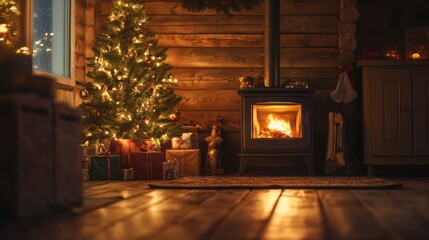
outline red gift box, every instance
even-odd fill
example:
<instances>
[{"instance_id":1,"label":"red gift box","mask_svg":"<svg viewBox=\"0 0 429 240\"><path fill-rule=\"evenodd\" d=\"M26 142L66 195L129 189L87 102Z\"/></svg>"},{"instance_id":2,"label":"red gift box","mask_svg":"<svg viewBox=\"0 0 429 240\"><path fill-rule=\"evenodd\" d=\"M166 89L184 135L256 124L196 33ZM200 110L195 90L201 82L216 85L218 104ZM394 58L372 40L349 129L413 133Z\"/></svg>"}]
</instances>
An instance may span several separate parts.
<instances>
[{"instance_id":1,"label":"red gift box","mask_svg":"<svg viewBox=\"0 0 429 240\"><path fill-rule=\"evenodd\" d=\"M129 156L131 152L139 152L140 150L141 144L139 141L130 139L116 139L111 141L110 146L110 150L111 154L115 155L119 155L121 159L121 169L125 169L129 168L129 160L130 156Z\"/></svg>"},{"instance_id":2,"label":"red gift box","mask_svg":"<svg viewBox=\"0 0 429 240\"><path fill-rule=\"evenodd\" d=\"M163 169L164 153L157 151L153 151L151 152L134 152L130 153L130 165L135 171L135 179L163 179Z\"/></svg>"}]
</instances>

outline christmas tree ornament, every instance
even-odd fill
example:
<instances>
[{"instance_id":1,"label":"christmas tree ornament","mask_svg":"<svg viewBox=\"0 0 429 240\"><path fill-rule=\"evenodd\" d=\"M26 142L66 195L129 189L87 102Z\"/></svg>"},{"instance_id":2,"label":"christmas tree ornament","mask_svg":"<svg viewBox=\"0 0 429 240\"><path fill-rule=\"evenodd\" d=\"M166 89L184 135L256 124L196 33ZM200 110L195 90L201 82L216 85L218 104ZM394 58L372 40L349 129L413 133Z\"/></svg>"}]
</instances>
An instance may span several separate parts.
<instances>
[{"instance_id":1,"label":"christmas tree ornament","mask_svg":"<svg viewBox=\"0 0 429 240\"><path fill-rule=\"evenodd\" d=\"M100 112L97 110L93 110L92 115L90 115L94 118L96 118L100 117Z\"/></svg>"},{"instance_id":2,"label":"christmas tree ornament","mask_svg":"<svg viewBox=\"0 0 429 240\"><path fill-rule=\"evenodd\" d=\"M135 57L137 55L137 51L134 49L130 49L128 52L128 56L131 58Z\"/></svg>"},{"instance_id":3,"label":"christmas tree ornament","mask_svg":"<svg viewBox=\"0 0 429 240\"><path fill-rule=\"evenodd\" d=\"M146 55L146 61L148 62L152 61L152 57L151 54L147 54L149 55Z\"/></svg>"},{"instance_id":4,"label":"christmas tree ornament","mask_svg":"<svg viewBox=\"0 0 429 240\"><path fill-rule=\"evenodd\" d=\"M176 122L180 121L180 111L174 111L176 112L170 115L170 119L171 119Z\"/></svg>"},{"instance_id":5,"label":"christmas tree ornament","mask_svg":"<svg viewBox=\"0 0 429 240\"><path fill-rule=\"evenodd\" d=\"M120 81L124 79L125 77L125 73L122 71L117 71L115 75L116 79Z\"/></svg>"},{"instance_id":6,"label":"christmas tree ornament","mask_svg":"<svg viewBox=\"0 0 429 240\"><path fill-rule=\"evenodd\" d=\"M85 89L81 89L79 92L79 97L84 100L88 98L89 96L89 92Z\"/></svg>"}]
</instances>

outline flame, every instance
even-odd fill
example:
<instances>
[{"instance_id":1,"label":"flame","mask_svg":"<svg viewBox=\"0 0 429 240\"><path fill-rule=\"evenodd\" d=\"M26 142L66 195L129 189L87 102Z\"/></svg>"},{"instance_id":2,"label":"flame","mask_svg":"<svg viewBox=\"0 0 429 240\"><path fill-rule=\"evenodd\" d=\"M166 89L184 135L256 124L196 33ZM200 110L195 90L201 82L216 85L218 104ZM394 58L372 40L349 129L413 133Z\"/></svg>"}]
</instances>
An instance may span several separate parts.
<instances>
[{"instance_id":1,"label":"flame","mask_svg":"<svg viewBox=\"0 0 429 240\"><path fill-rule=\"evenodd\" d=\"M289 120L286 121L280 118L276 117L271 114L269 114L268 119L267 118L268 122L267 128L272 131L276 131L281 132L290 137L292 137L292 133L291 126Z\"/></svg>"},{"instance_id":2,"label":"flame","mask_svg":"<svg viewBox=\"0 0 429 240\"><path fill-rule=\"evenodd\" d=\"M7 24L3 23L1 24L0 25L0 33L4 33L8 32Z\"/></svg>"}]
</instances>

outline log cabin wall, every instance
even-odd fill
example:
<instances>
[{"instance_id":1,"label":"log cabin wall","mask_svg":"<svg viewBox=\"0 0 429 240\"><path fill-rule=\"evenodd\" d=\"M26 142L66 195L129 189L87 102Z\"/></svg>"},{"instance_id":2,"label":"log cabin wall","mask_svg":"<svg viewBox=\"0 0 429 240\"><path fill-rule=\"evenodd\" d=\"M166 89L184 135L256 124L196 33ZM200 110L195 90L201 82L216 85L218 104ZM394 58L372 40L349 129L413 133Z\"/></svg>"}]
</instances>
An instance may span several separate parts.
<instances>
[{"instance_id":1,"label":"log cabin wall","mask_svg":"<svg viewBox=\"0 0 429 240\"><path fill-rule=\"evenodd\" d=\"M181 112L181 122L187 123L191 120L203 127L201 135L202 139L209 134L209 130L217 115L221 115L224 120L222 136L225 141L221 144L222 162L224 169L229 173L238 171L240 142L240 106L237 90L239 86L238 78L247 75L262 76L264 64L264 5L262 0L260 6L248 11L235 12L229 17L211 10L199 12L190 12L182 8L179 0L147 0L147 14L153 19L149 22L151 29L159 40L159 44L168 48L167 62L174 66L172 71L180 83L175 92L184 98L178 107ZM281 81L288 79L306 79L310 81L310 86L316 89L314 96L314 124L316 160L317 169L321 171L326 149L328 111L338 111L339 106L333 103L329 95L335 87L338 79L337 57L339 53L338 23L340 18L340 0L281 0ZM85 15L77 14L77 22L85 18L85 31L79 34L83 36L76 45L85 42L84 47L77 46L76 79L83 79L86 71L82 54L83 47L86 56L92 56L91 48L94 44L94 37L102 31L104 19L110 14L110 0L85 0L86 4L78 6L85 11ZM203 159L208 145L201 140L202 155Z\"/></svg>"},{"instance_id":2,"label":"log cabin wall","mask_svg":"<svg viewBox=\"0 0 429 240\"><path fill-rule=\"evenodd\" d=\"M429 1L425 0L409 0L405 1L401 0L359 0L357 4L357 8L360 14L359 20L357 23L357 31L356 35L358 44L357 50L357 54L361 54L364 51L380 51L384 43L394 43L403 55L404 53L405 49L405 33L408 28L429 25Z\"/></svg>"},{"instance_id":3,"label":"log cabin wall","mask_svg":"<svg viewBox=\"0 0 429 240\"><path fill-rule=\"evenodd\" d=\"M95 20L94 11L95 13L95 4L91 2L102 0L74 0L75 12L75 28L73 29L75 41L74 44L74 54L72 57L72 65L73 78L79 80L85 79L86 70L85 67L85 49L87 45L93 46L94 42L94 32L93 27ZM73 86L73 84L69 85L65 85L57 83L56 96L56 101L65 103L74 106L78 106L81 102L78 96L78 89ZM29 40L27 37L27 32L29 28L27 18L32 13L27 13L27 4L26 0L15 0L16 6L18 6L21 13L21 17L16 23L19 29L18 33L21 45L25 45ZM88 39L92 39L92 41L88 41Z\"/></svg>"},{"instance_id":4,"label":"log cabin wall","mask_svg":"<svg viewBox=\"0 0 429 240\"><path fill-rule=\"evenodd\" d=\"M102 0L75 0L75 16L74 41L73 70L74 80L83 81L91 81L86 75L88 70L86 64L86 57L93 56L92 48L95 44L96 35L101 32L103 23L101 20L104 16L109 14L110 10L110 1ZM57 84L56 101L67 103L72 106L78 106L82 101L79 97L79 88L67 85Z\"/></svg>"}]
</instances>

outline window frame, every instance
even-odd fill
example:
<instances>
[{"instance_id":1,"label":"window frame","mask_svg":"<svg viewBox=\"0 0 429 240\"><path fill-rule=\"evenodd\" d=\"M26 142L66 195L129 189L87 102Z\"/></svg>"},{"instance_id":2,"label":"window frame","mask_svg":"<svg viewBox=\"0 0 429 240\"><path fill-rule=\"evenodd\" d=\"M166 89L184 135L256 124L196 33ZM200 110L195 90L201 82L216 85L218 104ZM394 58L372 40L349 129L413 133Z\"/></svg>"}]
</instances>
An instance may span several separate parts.
<instances>
[{"instance_id":1,"label":"window frame","mask_svg":"<svg viewBox=\"0 0 429 240\"><path fill-rule=\"evenodd\" d=\"M75 0L70 0L70 31L69 35L70 41L70 52L68 61L69 63L69 73L70 77L69 78L33 69L33 74L37 75L50 77L56 80L57 84L72 87L76 86L75 75L75 22ZM25 5L24 6L25 10L22 11L25 21L25 40L26 44L30 50L30 52L32 55L33 47L33 0L23 0Z\"/></svg>"}]
</instances>

